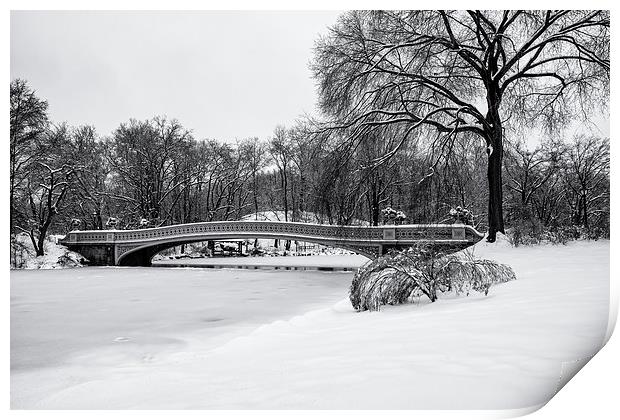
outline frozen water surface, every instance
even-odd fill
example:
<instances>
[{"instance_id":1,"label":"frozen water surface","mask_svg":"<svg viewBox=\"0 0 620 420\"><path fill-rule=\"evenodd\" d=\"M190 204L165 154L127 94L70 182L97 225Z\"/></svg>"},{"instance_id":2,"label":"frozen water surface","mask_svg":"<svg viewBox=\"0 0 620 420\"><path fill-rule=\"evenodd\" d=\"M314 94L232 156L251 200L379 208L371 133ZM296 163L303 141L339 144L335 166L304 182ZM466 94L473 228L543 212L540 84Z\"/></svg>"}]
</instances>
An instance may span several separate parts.
<instances>
[{"instance_id":1,"label":"frozen water surface","mask_svg":"<svg viewBox=\"0 0 620 420\"><path fill-rule=\"evenodd\" d=\"M11 360L12 398L15 406L21 406L25 394L33 394L27 405L43 396L48 379L28 383L40 374L51 374L50 380L58 385L71 379L77 382L90 379L88 369L95 368L103 370L134 365L139 366L199 348L203 351L224 343L232 337L249 333L260 325L326 306L345 297L352 277L351 273L286 272L266 271L190 269L174 268L135 268L90 267L78 269L11 271ZM88 371L65 378L63 372L83 364Z\"/></svg>"},{"instance_id":2,"label":"frozen water surface","mask_svg":"<svg viewBox=\"0 0 620 420\"><path fill-rule=\"evenodd\" d=\"M180 259L163 259L152 263L156 265L163 264L189 264L198 266L203 265L228 264L236 264L260 266L272 266L276 265L285 266L303 266L310 267L317 266L339 268L359 267L370 260L362 255L352 254L344 254L342 255L323 255L301 256L284 256L244 257L234 258L226 257L204 258Z\"/></svg>"}]
</instances>

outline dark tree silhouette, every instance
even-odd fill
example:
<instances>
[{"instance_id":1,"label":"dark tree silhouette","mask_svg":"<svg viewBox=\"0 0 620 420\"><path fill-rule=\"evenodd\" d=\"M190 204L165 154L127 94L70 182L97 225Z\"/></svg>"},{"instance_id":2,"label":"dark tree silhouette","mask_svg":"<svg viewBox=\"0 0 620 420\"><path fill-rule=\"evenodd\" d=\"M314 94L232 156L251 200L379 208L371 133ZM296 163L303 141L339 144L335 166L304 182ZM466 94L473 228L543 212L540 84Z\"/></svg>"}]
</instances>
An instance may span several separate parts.
<instances>
[{"instance_id":1,"label":"dark tree silhouette","mask_svg":"<svg viewBox=\"0 0 620 420\"><path fill-rule=\"evenodd\" d=\"M488 208L488 240L494 242L497 232L504 232L502 177L502 163L506 128L511 126L542 127L551 130L561 127L577 115L587 117L595 105L607 104L609 77L609 11L352 11L341 16L337 24L317 43L312 68L319 83L320 105L332 120L327 123L331 129L347 129L346 141L356 146L368 133L389 125L398 127L398 138L392 150L374 162L378 165L389 159L414 136L429 138L436 157L431 166L432 174L436 165L450 154L456 137L465 134L474 135L484 140L487 152Z\"/></svg>"}]
</instances>

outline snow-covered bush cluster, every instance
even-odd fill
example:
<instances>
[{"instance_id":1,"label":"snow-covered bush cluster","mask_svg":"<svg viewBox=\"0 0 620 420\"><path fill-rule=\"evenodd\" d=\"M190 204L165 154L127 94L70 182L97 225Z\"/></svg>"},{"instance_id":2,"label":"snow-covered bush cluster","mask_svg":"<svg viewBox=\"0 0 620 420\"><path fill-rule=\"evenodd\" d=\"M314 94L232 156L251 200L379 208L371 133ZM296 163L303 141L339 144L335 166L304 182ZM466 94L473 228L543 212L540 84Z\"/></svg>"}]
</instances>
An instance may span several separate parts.
<instances>
[{"instance_id":1,"label":"snow-covered bush cluster","mask_svg":"<svg viewBox=\"0 0 620 420\"><path fill-rule=\"evenodd\" d=\"M586 227L573 225L569 226L546 227L532 218L525 221L515 221L506 233L509 241L514 247L523 246L528 246L547 243L554 244L561 244L565 245L570 241L583 239L588 240L597 240L601 238L609 237L609 231L595 227L586 228Z\"/></svg>"},{"instance_id":2,"label":"snow-covered bush cluster","mask_svg":"<svg viewBox=\"0 0 620 420\"><path fill-rule=\"evenodd\" d=\"M460 223L468 225L474 225L474 217L472 212L466 208L460 207L462 206L458 206L450 209L449 214L452 219L452 223Z\"/></svg>"},{"instance_id":3,"label":"snow-covered bush cluster","mask_svg":"<svg viewBox=\"0 0 620 420\"><path fill-rule=\"evenodd\" d=\"M57 243L57 237L53 235L47 238L44 244L45 255L37 257L30 238L26 233L21 233L16 235L11 235L11 255L10 264L11 268L24 269L49 269L79 267L85 264L86 260L82 255L69 250L64 246Z\"/></svg>"},{"instance_id":4,"label":"snow-covered bush cluster","mask_svg":"<svg viewBox=\"0 0 620 420\"><path fill-rule=\"evenodd\" d=\"M473 290L486 295L493 284L512 280L516 278L513 270L508 266L494 261L474 258L472 254L461 253L447 255L429 251L425 246L409 248L405 251L386 255L368 263L359 269L354 277L350 290L350 299L354 308L359 311L378 311L382 305L392 305L405 303L420 296L426 296L432 303L436 300L439 293L450 292L467 295Z\"/></svg>"},{"instance_id":5,"label":"snow-covered bush cluster","mask_svg":"<svg viewBox=\"0 0 620 420\"><path fill-rule=\"evenodd\" d=\"M407 217L403 211L398 211L390 207L387 207L381 211L383 218L384 224L401 224L405 221Z\"/></svg>"}]
</instances>

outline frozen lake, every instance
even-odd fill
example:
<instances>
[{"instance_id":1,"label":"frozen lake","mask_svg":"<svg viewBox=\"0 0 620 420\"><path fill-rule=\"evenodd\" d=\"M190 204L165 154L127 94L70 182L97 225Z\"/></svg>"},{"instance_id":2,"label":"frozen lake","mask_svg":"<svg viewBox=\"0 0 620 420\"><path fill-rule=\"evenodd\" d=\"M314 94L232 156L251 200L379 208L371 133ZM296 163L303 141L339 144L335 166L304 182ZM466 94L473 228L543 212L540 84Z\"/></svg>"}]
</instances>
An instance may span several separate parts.
<instances>
[{"instance_id":1,"label":"frozen lake","mask_svg":"<svg viewBox=\"0 0 620 420\"><path fill-rule=\"evenodd\" d=\"M202 258L180 259L170 259L168 258L152 262L155 265L173 265L194 266L198 267L207 265L214 266L228 266L232 267L241 265L251 267L280 267L293 269L297 268L322 269L342 270L343 269L354 270L370 260L362 255L352 254L344 254L342 255L323 255L301 256L281 256L259 257L222 257Z\"/></svg>"},{"instance_id":2,"label":"frozen lake","mask_svg":"<svg viewBox=\"0 0 620 420\"><path fill-rule=\"evenodd\" d=\"M353 273L293 272L164 268L115 268L89 267L76 269L11 271L11 362L12 406L30 406L46 393L93 378L84 371L84 377L68 376L63 374L65 368L83 364L91 368L105 369L153 363L188 349L206 351L236 337L250 332L261 325L328 306L346 297ZM56 376L52 382L41 377Z\"/></svg>"}]
</instances>

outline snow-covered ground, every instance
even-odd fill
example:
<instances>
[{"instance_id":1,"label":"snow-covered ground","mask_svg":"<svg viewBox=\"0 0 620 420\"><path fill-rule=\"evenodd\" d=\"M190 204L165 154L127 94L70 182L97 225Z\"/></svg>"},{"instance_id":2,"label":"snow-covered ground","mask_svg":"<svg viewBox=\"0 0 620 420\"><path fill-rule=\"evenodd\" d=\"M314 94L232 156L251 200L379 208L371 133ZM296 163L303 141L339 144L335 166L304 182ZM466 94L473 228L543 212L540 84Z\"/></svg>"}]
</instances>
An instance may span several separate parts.
<instances>
[{"instance_id":1,"label":"snow-covered ground","mask_svg":"<svg viewBox=\"0 0 620 420\"><path fill-rule=\"evenodd\" d=\"M601 347L606 334L609 311L609 241L571 243L566 246L509 247L506 243L477 245L476 255L512 264L518 280L493 287L488 296L477 295L385 308L379 312L355 313L345 296L352 273L284 272L260 272L235 270L82 268L65 272L11 272L12 347L11 402L13 408L316 408L518 409L543 404Z\"/></svg>"}]
</instances>

